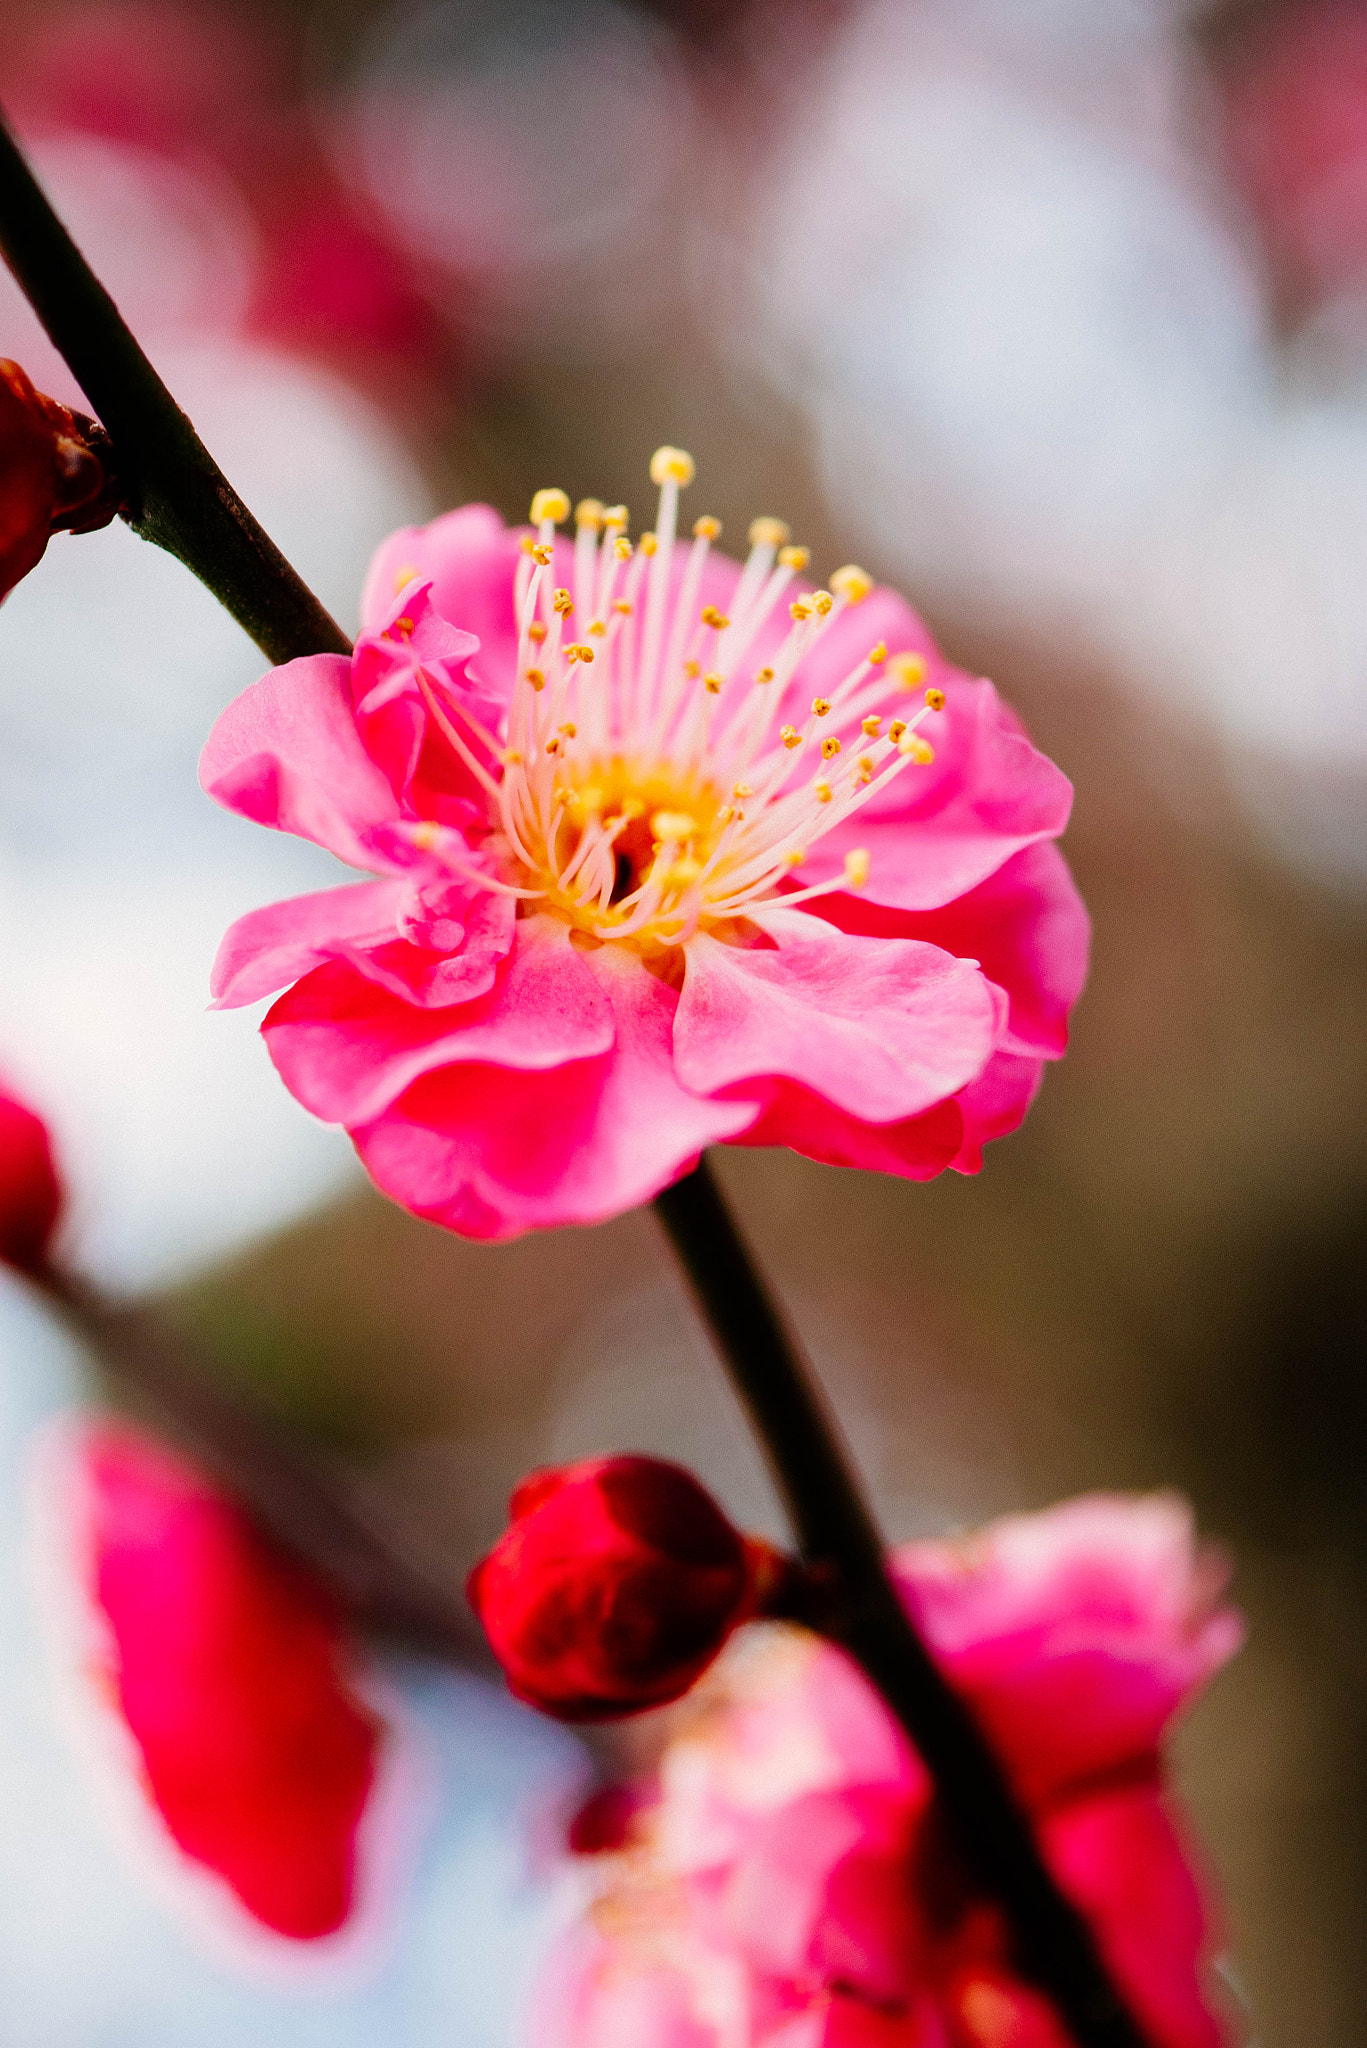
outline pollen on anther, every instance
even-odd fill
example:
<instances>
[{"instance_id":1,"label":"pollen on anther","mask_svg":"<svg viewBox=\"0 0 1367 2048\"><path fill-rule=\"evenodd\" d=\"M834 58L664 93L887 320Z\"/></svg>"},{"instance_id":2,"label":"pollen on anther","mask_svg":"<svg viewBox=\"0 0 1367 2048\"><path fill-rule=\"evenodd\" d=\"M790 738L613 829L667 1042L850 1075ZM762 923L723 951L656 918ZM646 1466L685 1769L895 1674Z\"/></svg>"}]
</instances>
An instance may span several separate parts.
<instances>
[{"instance_id":1,"label":"pollen on anther","mask_svg":"<svg viewBox=\"0 0 1367 2048\"><path fill-rule=\"evenodd\" d=\"M542 567L549 565L552 559L552 550L549 544L533 541L527 552Z\"/></svg>"},{"instance_id":2,"label":"pollen on anther","mask_svg":"<svg viewBox=\"0 0 1367 2048\"><path fill-rule=\"evenodd\" d=\"M903 688L914 689L923 682L926 672L926 662L921 655L909 652L903 652L892 657L891 668Z\"/></svg>"},{"instance_id":3,"label":"pollen on anther","mask_svg":"<svg viewBox=\"0 0 1367 2048\"><path fill-rule=\"evenodd\" d=\"M784 745L789 751L801 745L802 737L791 724L787 724L780 728L780 736Z\"/></svg>"},{"instance_id":4,"label":"pollen on anther","mask_svg":"<svg viewBox=\"0 0 1367 2048\"><path fill-rule=\"evenodd\" d=\"M554 487L537 490L531 502L530 515L532 522L538 524L546 520L559 523L568 517L570 510L570 499L563 489Z\"/></svg>"},{"instance_id":5,"label":"pollen on anther","mask_svg":"<svg viewBox=\"0 0 1367 2048\"><path fill-rule=\"evenodd\" d=\"M752 520L748 530L748 539L751 546L781 548L790 539L790 528L786 523L775 517L763 515Z\"/></svg>"},{"instance_id":6,"label":"pollen on anther","mask_svg":"<svg viewBox=\"0 0 1367 2048\"><path fill-rule=\"evenodd\" d=\"M703 515L695 521L692 530L694 537L712 542L718 539L722 531L722 522L713 515Z\"/></svg>"},{"instance_id":7,"label":"pollen on anther","mask_svg":"<svg viewBox=\"0 0 1367 2048\"><path fill-rule=\"evenodd\" d=\"M657 449L652 456L649 469L651 481L657 485L661 485L670 480L681 486L686 486L692 482L695 474L695 465L692 457L686 451L666 445Z\"/></svg>"},{"instance_id":8,"label":"pollen on anther","mask_svg":"<svg viewBox=\"0 0 1367 2048\"><path fill-rule=\"evenodd\" d=\"M815 781L813 785L813 791L818 801L822 803L831 802L833 793L829 783L823 778Z\"/></svg>"},{"instance_id":9,"label":"pollen on anther","mask_svg":"<svg viewBox=\"0 0 1367 2048\"><path fill-rule=\"evenodd\" d=\"M811 607L805 600L799 599L791 603L789 608L791 617L796 621L801 622L811 617Z\"/></svg>"},{"instance_id":10,"label":"pollen on anther","mask_svg":"<svg viewBox=\"0 0 1367 2048\"><path fill-rule=\"evenodd\" d=\"M654 532L647 531L641 534L638 544L640 552L650 558L656 553L658 544L657 537Z\"/></svg>"},{"instance_id":11,"label":"pollen on anther","mask_svg":"<svg viewBox=\"0 0 1367 2048\"><path fill-rule=\"evenodd\" d=\"M703 607L701 614L701 622L705 625L718 631L724 631L730 624L730 620L717 606L709 604Z\"/></svg>"},{"instance_id":12,"label":"pollen on anther","mask_svg":"<svg viewBox=\"0 0 1367 2048\"><path fill-rule=\"evenodd\" d=\"M874 763L871 756L864 755L857 758L855 771L856 779L861 784L867 783L871 778L874 771Z\"/></svg>"},{"instance_id":13,"label":"pollen on anther","mask_svg":"<svg viewBox=\"0 0 1367 2048\"><path fill-rule=\"evenodd\" d=\"M631 558L633 551L631 542L620 534L614 543L614 555L618 561L625 562Z\"/></svg>"},{"instance_id":14,"label":"pollen on anther","mask_svg":"<svg viewBox=\"0 0 1367 2048\"><path fill-rule=\"evenodd\" d=\"M871 664L877 666L886 662L888 655L886 644L880 641L871 649L867 658Z\"/></svg>"},{"instance_id":15,"label":"pollen on anther","mask_svg":"<svg viewBox=\"0 0 1367 2048\"><path fill-rule=\"evenodd\" d=\"M528 627L528 636L535 643L540 644L546 639L548 630L544 623L540 621L534 621Z\"/></svg>"},{"instance_id":16,"label":"pollen on anther","mask_svg":"<svg viewBox=\"0 0 1367 2048\"><path fill-rule=\"evenodd\" d=\"M546 754L552 756L557 754L560 750L560 740L558 736L553 736L546 742L545 749Z\"/></svg>"},{"instance_id":17,"label":"pollen on anther","mask_svg":"<svg viewBox=\"0 0 1367 2048\"><path fill-rule=\"evenodd\" d=\"M603 525L604 509L601 501L594 498L586 498L579 501L575 508L576 527L589 527L596 532Z\"/></svg>"},{"instance_id":18,"label":"pollen on anther","mask_svg":"<svg viewBox=\"0 0 1367 2048\"><path fill-rule=\"evenodd\" d=\"M867 571L855 564L848 564L835 571L830 578L831 589L843 597L849 605L856 605L864 601L874 589L874 581Z\"/></svg>"},{"instance_id":19,"label":"pollen on anther","mask_svg":"<svg viewBox=\"0 0 1367 2048\"><path fill-rule=\"evenodd\" d=\"M517 748L509 748L502 751L501 758L504 765L509 766L520 765L523 759L522 753Z\"/></svg>"},{"instance_id":20,"label":"pollen on anther","mask_svg":"<svg viewBox=\"0 0 1367 2048\"><path fill-rule=\"evenodd\" d=\"M787 851L784 856L785 863L792 867L797 867L803 864L806 858L805 848L794 848Z\"/></svg>"},{"instance_id":21,"label":"pollen on anther","mask_svg":"<svg viewBox=\"0 0 1367 2048\"><path fill-rule=\"evenodd\" d=\"M841 750L841 741L834 735L829 735L821 741L821 750L823 758L829 760L835 757Z\"/></svg>"},{"instance_id":22,"label":"pollen on anther","mask_svg":"<svg viewBox=\"0 0 1367 2048\"><path fill-rule=\"evenodd\" d=\"M899 743L899 751L903 756L908 756L919 765L929 765L934 759L934 749L916 733L909 733Z\"/></svg>"},{"instance_id":23,"label":"pollen on anther","mask_svg":"<svg viewBox=\"0 0 1367 2048\"><path fill-rule=\"evenodd\" d=\"M552 601L554 611L563 617L569 617L574 612L574 604L570 592L564 588L557 588L554 592Z\"/></svg>"},{"instance_id":24,"label":"pollen on anther","mask_svg":"<svg viewBox=\"0 0 1367 2048\"><path fill-rule=\"evenodd\" d=\"M878 736L882 722L880 715L869 715L862 720L861 728L865 735L871 738Z\"/></svg>"},{"instance_id":25,"label":"pollen on anther","mask_svg":"<svg viewBox=\"0 0 1367 2048\"><path fill-rule=\"evenodd\" d=\"M889 726L888 739L894 743L899 742L905 733L907 728L906 720L894 719Z\"/></svg>"},{"instance_id":26,"label":"pollen on anther","mask_svg":"<svg viewBox=\"0 0 1367 2048\"><path fill-rule=\"evenodd\" d=\"M712 671L706 673L703 678L704 689L710 694L719 694L723 686L725 678L720 672Z\"/></svg>"},{"instance_id":27,"label":"pollen on anther","mask_svg":"<svg viewBox=\"0 0 1367 2048\"><path fill-rule=\"evenodd\" d=\"M651 819L651 828L657 839L664 843L680 843L690 839L696 834L698 828L695 820L690 814L662 809L654 813Z\"/></svg>"},{"instance_id":28,"label":"pollen on anther","mask_svg":"<svg viewBox=\"0 0 1367 2048\"><path fill-rule=\"evenodd\" d=\"M614 530L625 529L629 521L628 509L623 503L605 508L602 518L604 528Z\"/></svg>"},{"instance_id":29,"label":"pollen on anther","mask_svg":"<svg viewBox=\"0 0 1367 2048\"><path fill-rule=\"evenodd\" d=\"M543 671L537 667L529 667L525 672L525 678L534 691L539 691L544 687L546 678Z\"/></svg>"},{"instance_id":30,"label":"pollen on anther","mask_svg":"<svg viewBox=\"0 0 1367 2048\"><path fill-rule=\"evenodd\" d=\"M414 630L414 620L406 615L394 621L392 630L401 637L406 639L411 636Z\"/></svg>"},{"instance_id":31,"label":"pollen on anther","mask_svg":"<svg viewBox=\"0 0 1367 2048\"><path fill-rule=\"evenodd\" d=\"M834 607L834 599L831 593L825 590L818 590L813 593L812 604L819 616L826 617Z\"/></svg>"},{"instance_id":32,"label":"pollen on anther","mask_svg":"<svg viewBox=\"0 0 1367 2048\"><path fill-rule=\"evenodd\" d=\"M925 693L925 702L930 709L937 712L943 709L946 701L945 694L940 688L929 688Z\"/></svg>"},{"instance_id":33,"label":"pollen on anther","mask_svg":"<svg viewBox=\"0 0 1367 2048\"><path fill-rule=\"evenodd\" d=\"M799 573L805 569L810 559L810 549L801 545L782 546L777 557L780 566Z\"/></svg>"},{"instance_id":34,"label":"pollen on anther","mask_svg":"<svg viewBox=\"0 0 1367 2048\"><path fill-rule=\"evenodd\" d=\"M603 621L594 619L589 625L586 631L592 636L600 638L606 635L607 628Z\"/></svg>"},{"instance_id":35,"label":"pollen on anther","mask_svg":"<svg viewBox=\"0 0 1367 2048\"><path fill-rule=\"evenodd\" d=\"M733 796L737 801L741 801L753 795L753 787L747 783L738 781L733 787Z\"/></svg>"},{"instance_id":36,"label":"pollen on anther","mask_svg":"<svg viewBox=\"0 0 1367 2048\"><path fill-rule=\"evenodd\" d=\"M852 888L861 889L867 884L871 866L869 850L863 848L851 849L846 855L844 862L844 873L847 884Z\"/></svg>"},{"instance_id":37,"label":"pollen on anther","mask_svg":"<svg viewBox=\"0 0 1367 2048\"><path fill-rule=\"evenodd\" d=\"M577 728L573 721L567 721L558 728L559 733L563 738L572 739L577 736Z\"/></svg>"},{"instance_id":38,"label":"pollen on anther","mask_svg":"<svg viewBox=\"0 0 1367 2048\"><path fill-rule=\"evenodd\" d=\"M829 714L831 707L830 701L822 697L818 697L813 700L812 707L813 714L819 718L824 717Z\"/></svg>"},{"instance_id":39,"label":"pollen on anther","mask_svg":"<svg viewBox=\"0 0 1367 2048\"><path fill-rule=\"evenodd\" d=\"M632 611L632 605L630 601L625 599L616 599L612 609L621 616L629 616Z\"/></svg>"}]
</instances>

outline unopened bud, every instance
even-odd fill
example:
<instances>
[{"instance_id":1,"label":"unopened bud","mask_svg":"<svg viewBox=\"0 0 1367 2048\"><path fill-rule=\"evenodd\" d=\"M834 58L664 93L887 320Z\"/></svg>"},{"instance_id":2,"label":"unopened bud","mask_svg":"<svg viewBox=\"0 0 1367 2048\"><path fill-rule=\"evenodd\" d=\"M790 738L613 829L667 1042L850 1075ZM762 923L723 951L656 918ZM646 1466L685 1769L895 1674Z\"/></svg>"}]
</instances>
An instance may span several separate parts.
<instances>
[{"instance_id":1,"label":"unopened bud","mask_svg":"<svg viewBox=\"0 0 1367 2048\"><path fill-rule=\"evenodd\" d=\"M36 391L25 372L15 362L0 358L0 600L37 565L53 532L88 532L108 524L120 509L121 497L114 475L112 443L99 424Z\"/></svg>"},{"instance_id":2,"label":"unopened bud","mask_svg":"<svg viewBox=\"0 0 1367 2048\"><path fill-rule=\"evenodd\" d=\"M43 1121L25 1104L0 1087L0 1261L33 1276L46 1268L52 1238L64 1204L54 1164L49 1134Z\"/></svg>"}]
</instances>

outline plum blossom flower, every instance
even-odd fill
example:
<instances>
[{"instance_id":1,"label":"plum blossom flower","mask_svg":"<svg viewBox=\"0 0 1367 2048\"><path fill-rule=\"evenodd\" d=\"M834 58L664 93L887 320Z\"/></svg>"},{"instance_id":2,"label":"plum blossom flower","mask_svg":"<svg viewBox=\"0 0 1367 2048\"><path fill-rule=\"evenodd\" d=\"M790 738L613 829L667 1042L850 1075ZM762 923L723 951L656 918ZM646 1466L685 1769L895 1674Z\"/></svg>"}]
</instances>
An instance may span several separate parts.
<instances>
[{"instance_id":1,"label":"plum blossom flower","mask_svg":"<svg viewBox=\"0 0 1367 2048\"><path fill-rule=\"evenodd\" d=\"M785 1561L764 1542L743 1537L694 1477L678 1466L645 1456L617 1455L532 1473L518 1485L510 1503L511 1526L469 1576L467 1592L514 1694L558 1718L571 1721L614 1718L677 1699L696 1681L735 1628L757 1611L766 1592L783 1582Z\"/></svg>"},{"instance_id":2,"label":"plum blossom flower","mask_svg":"<svg viewBox=\"0 0 1367 2048\"><path fill-rule=\"evenodd\" d=\"M977 1892L939 1819L925 1768L864 1678L832 1645L772 1626L737 1640L682 1710L654 1782L594 1803L589 1825L572 1831L591 1901L552 1962L540 1991L537 2041L551 2048L956 2048L1067 2048L1068 2038L1045 2001L1021 1978L999 1910ZM912 1544L893 1561L903 1596L946 1672L992 1736L1058 1880L1091 1920L1106 1958L1152 2048L1216 2048L1223 2036L1203 1986L1211 1919L1162 1788L1161 1743L1173 1715L1238 1646L1240 1621L1218 1598L1221 1574L1194 1549L1189 1513L1177 1499L1089 1496L1041 1514L1003 1519L966 1543Z\"/></svg>"},{"instance_id":3,"label":"plum blossom flower","mask_svg":"<svg viewBox=\"0 0 1367 2048\"><path fill-rule=\"evenodd\" d=\"M177 1456L121 1423L86 1424L78 1441L81 1541L89 1599L101 1626L100 1675L137 1747L146 1792L183 1855L218 1875L256 1921L301 1942L332 1934L348 1920L355 1902L358 1829L374 1785L382 1727L348 1681L346 1636L324 1587L265 1543L241 1511Z\"/></svg>"},{"instance_id":4,"label":"plum blossom flower","mask_svg":"<svg viewBox=\"0 0 1367 2048\"><path fill-rule=\"evenodd\" d=\"M63 1194L54 1161L50 1135L42 1119L0 1082L0 1261L28 1275L40 1274L48 1262L52 1239L63 1210Z\"/></svg>"},{"instance_id":5,"label":"plum blossom flower","mask_svg":"<svg viewBox=\"0 0 1367 2048\"><path fill-rule=\"evenodd\" d=\"M313 656L274 670L227 709L210 736L200 771L208 793L251 819L313 839L374 879L249 913L224 938L211 984L220 1005L243 1004L291 984L262 1027L285 1084L316 1115L345 1125L379 1187L412 1210L475 1238L608 1217L652 1196L716 1142L787 1145L816 1159L926 1178L950 1165L975 1171L984 1141L1016 1126L1064 1035L1085 968L1087 919L1054 841L1067 821L1071 789L986 683L951 670L905 602L851 565L814 590L780 521L757 519L743 567L714 551L720 522L700 517L690 546L677 537L678 496L693 463L663 448L651 464L661 494L655 530L629 542L626 508L581 502L572 544L555 533L570 508L563 492L539 492L529 533L474 505L391 537L372 564L354 656Z\"/></svg>"}]
</instances>

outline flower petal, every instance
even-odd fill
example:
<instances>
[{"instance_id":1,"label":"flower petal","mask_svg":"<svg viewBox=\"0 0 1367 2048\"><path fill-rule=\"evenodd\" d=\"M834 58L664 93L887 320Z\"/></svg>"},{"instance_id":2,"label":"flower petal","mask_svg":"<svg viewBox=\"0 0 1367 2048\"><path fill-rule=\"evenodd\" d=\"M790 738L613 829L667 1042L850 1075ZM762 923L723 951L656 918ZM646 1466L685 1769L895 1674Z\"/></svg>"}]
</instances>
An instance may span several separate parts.
<instances>
[{"instance_id":1,"label":"flower petal","mask_svg":"<svg viewBox=\"0 0 1367 2048\"><path fill-rule=\"evenodd\" d=\"M253 821L312 840L355 867L374 867L374 856L364 844L365 829L398 818L398 805L386 776L368 756L358 734L352 708L349 659L326 655L301 658L271 671L231 703L216 722L200 758L200 784L215 801Z\"/></svg>"},{"instance_id":2,"label":"flower petal","mask_svg":"<svg viewBox=\"0 0 1367 2048\"><path fill-rule=\"evenodd\" d=\"M853 1116L876 1124L904 1120L951 1096L983 1067L992 1052L995 1008L990 989L977 967L921 941L851 937L800 911L765 908L753 920L775 945L744 948L699 932L686 946L687 967L674 1030L676 1068L682 1081L700 1094L713 1094L757 1077L779 1076L798 1082Z\"/></svg>"},{"instance_id":3,"label":"flower petal","mask_svg":"<svg viewBox=\"0 0 1367 2048\"><path fill-rule=\"evenodd\" d=\"M755 1116L754 1102L712 1102L689 1093L677 1080L670 1041L676 995L630 952L607 946L578 958L595 980L615 1022L615 1047L604 1057L577 1059L550 1072L506 1073L491 1065L430 1073L374 1122L353 1132L363 1162L382 1189L405 1206L472 1237L504 1240L532 1227L598 1222L646 1200L693 1164L707 1145L735 1137Z\"/></svg>"},{"instance_id":4,"label":"flower petal","mask_svg":"<svg viewBox=\"0 0 1367 2048\"><path fill-rule=\"evenodd\" d=\"M445 514L423 526L400 529L381 544L372 561L362 595L362 622L367 633L377 630L392 612L393 601L413 575L432 584L432 603L446 621L479 639L479 652L470 659L470 670L485 690L502 703L508 702L516 670L517 638L513 601L514 576L524 529L507 528L493 508L473 503Z\"/></svg>"},{"instance_id":5,"label":"flower petal","mask_svg":"<svg viewBox=\"0 0 1367 2048\"><path fill-rule=\"evenodd\" d=\"M817 1162L885 1173L918 1181L931 1179L958 1161L964 1146L964 1118L956 1096L917 1116L894 1123L872 1124L843 1112L819 1096L793 1083L770 1084L761 1113L749 1128L730 1142L750 1146L784 1146Z\"/></svg>"},{"instance_id":6,"label":"flower petal","mask_svg":"<svg viewBox=\"0 0 1367 2048\"><path fill-rule=\"evenodd\" d=\"M327 960L346 954L352 948L394 939L400 907L409 890L402 880L386 880L348 885L287 900L249 912L232 924L220 945L209 980L215 1009L246 1005L293 982Z\"/></svg>"},{"instance_id":7,"label":"flower petal","mask_svg":"<svg viewBox=\"0 0 1367 2048\"><path fill-rule=\"evenodd\" d=\"M613 1041L613 1012L568 939L566 926L540 917L519 921L510 955L493 988L475 1000L439 1009L425 1009L376 985L348 961L317 967L271 1009L261 1027L273 1060L292 1093L319 1117L349 1126L365 1124L381 1114L417 1078L439 1068L481 1061L527 1074L605 1053ZM456 1075L457 1094L468 1085Z\"/></svg>"}]
</instances>

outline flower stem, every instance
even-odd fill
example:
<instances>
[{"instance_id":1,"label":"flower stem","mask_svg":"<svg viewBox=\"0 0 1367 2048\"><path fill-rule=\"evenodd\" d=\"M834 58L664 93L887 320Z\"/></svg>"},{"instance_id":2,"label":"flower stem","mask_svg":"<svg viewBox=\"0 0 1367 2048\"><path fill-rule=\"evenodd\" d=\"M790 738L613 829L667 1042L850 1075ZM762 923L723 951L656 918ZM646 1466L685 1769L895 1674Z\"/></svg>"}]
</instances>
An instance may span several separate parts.
<instances>
[{"instance_id":1,"label":"flower stem","mask_svg":"<svg viewBox=\"0 0 1367 2048\"><path fill-rule=\"evenodd\" d=\"M769 1293L706 1161L655 1198L656 1207L771 1464L805 1558L833 1573L834 1634L882 1694L929 1770L965 1857L984 1888L1000 1902L1020 1944L1022 1966L1052 1998L1080 2048L1143 2048L1144 2039L1104 1967L1087 1922L1061 1891L1041 1857L1031 1826L1014 1799L999 1762L968 1709L940 1671L904 1609L886 1570L884 1546L835 1421L809 1367Z\"/></svg>"},{"instance_id":2,"label":"flower stem","mask_svg":"<svg viewBox=\"0 0 1367 2048\"><path fill-rule=\"evenodd\" d=\"M6 128L0 120L0 251L114 443L120 484L131 500L127 522L144 538L174 554L219 598L271 662L282 662L303 654L350 651L346 637L247 509L210 456L50 205Z\"/></svg>"},{"instance_id":3,"label":"flower stem","mask_svg":"<svg viewBox=\"0 0 1367 2048\"><path fill-rule=\"evenodd\" d=\"M806 1558L833 1571L840 1609L839 1638L879 1690L921 1754L971 1867L1005 1911L1021 1948L1023 1964L1052 1997L1081 2048L1144 2048L1144 2041L1100 1960L1087 1923L1058 1889L988 1743L912 1626L887 1574L882 1541L826 1405L777 1311L705 1163L661 1195L655 1203L773 1466ZM322 652L349 652L348 640L251 515L209 455L56 215L0 121L0 250L115 444L119 475L134 500L128 523L179 558L214 593L273 663ZM105 1327L101 1334L122 1365L168 1408L184 1412L174 1361ZM273 1466L267 1483L244 1455L235 1476L263 1512L297 1499L293 1473ZM224 1423L194 1396L189 1405L201 1441L224 1443ZM328 1543L359 1541L359 1532L332 1522L333 1503L313 1502Z\"/></svg>"}]
</instances>

